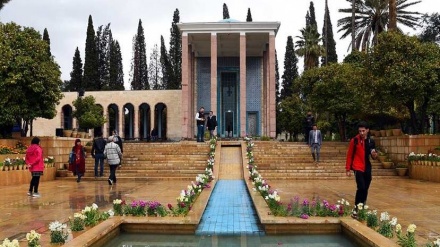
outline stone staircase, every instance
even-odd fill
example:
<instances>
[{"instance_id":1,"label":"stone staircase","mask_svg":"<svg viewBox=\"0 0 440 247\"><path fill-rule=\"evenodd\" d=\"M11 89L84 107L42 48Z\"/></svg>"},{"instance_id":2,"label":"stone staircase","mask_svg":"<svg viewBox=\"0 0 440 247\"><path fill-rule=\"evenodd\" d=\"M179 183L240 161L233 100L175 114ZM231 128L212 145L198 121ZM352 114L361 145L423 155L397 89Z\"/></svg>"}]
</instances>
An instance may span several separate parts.
<instances>
[{"instance_id":1,"label":"stone staircase","mask_svg":"<svg viewBox=\"0 0 440 247\"><path fill-rule=\"evenodd\" d=\"M303 143L281 142L273 142L255 141L254 152L254 159L257 169L263 178L271 180L276 179L347 179L345 171L345 164L346 152L348 147L348 143L334 142L324 142L321 149L321 155L320 162L318 166L314 164L309 147ZM396 173L394 169L384 169L379 161L372 160L373 176L374 179L381 178L387 178L396 177Z\"/></svg>"},{"instance_id":2,"label":"stone staircase","mask_svg":"<svg viewBox=\"0 0 440 247\"><path fill-rule=\"evenodd\" d=\"M176 143L166 142L162 143L158 142L132 142L134 143L126 142L124 145L124 151L122 165L121 169L117 170L117 176L118 180L174 180L194 180L197 174L203 173L206 167L207 163L209 148L208 143L186 142L174 142ZM94 159L91 157L86 157L86 172L83 179L94 178ZM107 180L109 173L109 168L105 162L104 169L104 177L98 180Z\"/></svg>"}]
</instances>

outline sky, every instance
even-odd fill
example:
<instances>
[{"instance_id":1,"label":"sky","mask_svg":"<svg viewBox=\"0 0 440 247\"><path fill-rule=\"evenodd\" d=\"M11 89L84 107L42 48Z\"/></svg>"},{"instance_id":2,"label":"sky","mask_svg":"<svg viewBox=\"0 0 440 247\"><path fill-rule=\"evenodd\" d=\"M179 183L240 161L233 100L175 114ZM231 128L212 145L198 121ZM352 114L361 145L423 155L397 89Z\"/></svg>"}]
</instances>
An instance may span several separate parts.
<instances>
[{"instance_id":1,"label":"sky","mask_svg":"<svg viewBox=\"0 0 440 247\"><path fill-rule=\"evenodd\" d=\"M285 47L288 36L292 36L295 43L298 39L300 31L305 25L305 16L309 8L310 0L236 0L232 1L204 0L129 0L123 1L107 0L12 0L0 11L0 22L6 23L11 21L23 26L31 27L43 33L44 27L48 29L51 45L51 51L62 72L62 80L69 80L75 48L79 48L82 60L84 63L84 56L88 16L92 15L95 32L100 25L111 23L112 37L120 42L124 71L125 89L129 89L129 80L130 62L132 58L132 40L137 31L138 21L142 20L146 42L148 60L152 49L156 43L160 49L160 36L163 35L168 50L171 24L175 8L179 9L181 22L217 22L223 18L223 3L227 4L231 19L245 21L248 8L251 9L253 21L281 22L281 25L276 37L276 46L280 71L282 76ZM349 0L328 0L330 15L337 48L338 58L340 62L348 53L347 49L351 38L339 40L342 33L338 33L337 20L346 16L337 11L342 8L347 8L351 6ZM410 10L422 13L440 12L440 0L422 0L422 2L411 7ZM322 32L325 0L314 0L315 11L319 32ZM417 31L410 29L403 29L404 33L417 34ZM301 72L302 64L298 65Z\"/></svg>"}]
</instances>

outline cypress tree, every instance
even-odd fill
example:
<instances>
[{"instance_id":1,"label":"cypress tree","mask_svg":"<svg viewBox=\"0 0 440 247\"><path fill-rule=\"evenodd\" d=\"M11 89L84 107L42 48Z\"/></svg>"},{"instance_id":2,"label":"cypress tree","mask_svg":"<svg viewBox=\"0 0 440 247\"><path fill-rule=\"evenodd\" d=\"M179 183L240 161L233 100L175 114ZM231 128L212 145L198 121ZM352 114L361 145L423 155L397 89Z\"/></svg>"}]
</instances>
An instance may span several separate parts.
<instances>
[{"instance_id":1,"label":"cypress tree","mask_svg":"<svg viewBox=\"0 0 440 247\"><path fill-rule=\"evenodd\" d=\"M279 67L277 55L277 51L275 49L275 68L276 86L276 100L277 106L280 101L280 87L281 89L280 80Z\"/></svg>"},{"instance_id":2,"label":"cypress tree","mask_svg":"<svg viewBox=\"0 0 440 247\"><path fill-rule=\"evenodd\" d=\"M9 2L11 0L0 0L0 10L3 8L5 4Z\"/></svg>"},{"instance_id":3,"label":"cypress tree","mask_svg":"<svg viewBox=\"0 0 440 247\"><path fill-rule=\"evenodd\" d=\"M121 51L119 43L117 40L112 40L111 43L110 47L109 78L110 76L109 81L108 89L111 90L125 90L123 77L124 77Z\"/></svg>"},{"instance_id":4,"label":"cypress tree","mask_svg":"<svg viewBox=\"0 0 440 247\"><path fill-rule=\"evenodd\" d=\"M326 50L325 54L321 58L321 65L323 66L327 64L328 63L337 63L338 59L337 56L336 47L336 43L334 39L331 20L327 2L327 0L326 0L325 5L325 11L323 28L322 35L323 45L325 50Z\"/></svg>"},{"instance_id":5,"label":"cypress tree","mask_svg":"<svg viewBox=\"0 0 440 247\"><path fill-rule=\"evenodd\" d=\"M282 87L280 96L281 100L285 99L288 97L292 96L294 88L293 87L293 83L296 78L298 78L298 68L297 66L298 60L295 53L294 48L292 36L288 36L287 40L285 56L284 61L284 71L282 77L282 81L281 85Z\"/></svg>"},{"instance_id":6,"label":"cypress tree","mask_svg":"<svg viewBox=\"0 0 440 247\"><path fill-rule=\"evenodd\" d=\"M228 8L225 2L223 5L223 19L230 19Z\"/></svg>"},{"instance_id":7,"label":"cypress tree","mask_svg":"<svg viewBox=\"0 0 440 247\"><path fill-rule=\"evenodd\" d=\"M82 89L94 91L92 90L98 90L98 85L100 81L99 75L98 62L98 52L96 44L96 40L95 33L93 25L92 17L93 16L89 15L86 40L85 49L84 74L82 88Z\"/></svg>"},{"instance_id":8,"label":"cypress tree","mask_svg":"<svg viewBox=\"0 0 440 247\"><path fill-rule=\"evenodd\" d=\"M148 68L149 72L149 76L150 88L157 90L162 89L162 69L161 65L160 56L157 43L155 44L150 55L150 60Z\"/></svg>"},{"instance_id":9,"label":"cypress tree","mask_svg":"<svg viewBox=\"0 0 440 247\"><path fill-rule=\"evenodd\" d=\"M110 73L110 52L112 40L112 35L110 27L110 22L104 29L102 25L98 28L96 35L96 43L98 58L99 83L97 83L97 90L109 89Z\"/></svg>"},{"instance_id":10,"label":"cypress tree","mask_svg":"<svg viewBox=\"0 0 440 247\"><path fill-rule=\"evenodd\" d=\"M170 28L171 34L170 39L169 58L172 68L172 77L170 78L169 89L181 89L181 68L182 52L181 35L177 25L180 21L179 11L180 10L176 9L173 16L173 20L171 30Z\"/></svg>"},{"instance_id":11,"label":"cypress tree","mask_svg":"<svg viewBox=\"0 0 440 247\"><path fill-rule=\"evenodd\" d=\"M139 20L137 33L133 39L133 55L131 73L131 82L130 82L132 90L140 90L149 89L148 76L148 69L147 64L146 49L144 31L141 20Z\"/></svg>"},{"instance_id":12,"label":"cypress tree","mask_svg":"<svg viewBox=\"0 0 440 247\"><path fill-rule=\"evenodd\" d=\"M66 87L65 89L68 91L77 92L82 88L83 72L83 66L82 61L78 47L77 46L73 59L72 66L72 70L70 74L70 81Z\"/></svg>"},{"instance_id":13,"label":"cypress tree","mask_svg":"<svg viewBox=\"0 0 440 247\"><path fill-rule=\"evenodd\" d=\"M48 51L49 56L52 56L50 46L50 38L48 33L47 28L45 28L43 34L43 40L47 42L48 46L47 49L47 53Z\"/></svg>"},{"instance_id":14,"label":"cypress tree","mask_svg":"<svg viewBox=\"0 0 440 247\"><path fill-rule=\"evenodd\" d=\"M313 32L317 34L319 37L319 35L317 27L317 23L316 18L314 5L312 0L310 3L308 14L306 16L306 29L313 30ZM316 57L314 60L315 67L318 67L319 65L319 57ZM308 17L308 21L307 19Z\"/></svg>"},{"instance_id":15,"label":"cypress tree","mask_svg":"<svg viewBox=\"0 0 440 247\"><path fill-rule=\"evenodd\" d=\"M160 62L162 69L162 74L163 78L162 82L164 90L165 89L170 89L169 86L170 76L171 68L171 64L170 64L168 55L163 36L161 34L161 38L160 57Z\"/></svg>"},{"instance_id":16,"label":"cypress tree","mask_svg":"<svg viewBox=\"0 0 440 247\"><path fill-rule=\"evenodd\" d=\"M252 18L251 12L250 8L248 8L246 20L246 22L252 22L253 21Z\"/></svg>"}]
</instances>

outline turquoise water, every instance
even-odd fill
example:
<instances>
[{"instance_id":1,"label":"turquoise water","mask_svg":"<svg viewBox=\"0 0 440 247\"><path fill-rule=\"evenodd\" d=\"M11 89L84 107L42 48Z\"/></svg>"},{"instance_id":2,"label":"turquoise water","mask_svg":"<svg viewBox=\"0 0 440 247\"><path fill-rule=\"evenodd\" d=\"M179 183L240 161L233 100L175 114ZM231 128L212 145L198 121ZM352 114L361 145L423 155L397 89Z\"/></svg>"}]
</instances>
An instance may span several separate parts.
<instances>
[{"instance_id":1,"label":"turquoise water","mask_svg":"<svg viewBox=\"0 0 440 247\"><path fill-rule=\"evenodd\" d=\"M103 247L161 247L165 246L180 247L257 247L261 246L268 247L338 247L355 247L356 245L351 242L347 238L342 235L337 234L333 235L293 235L265 236L253 235L229 236L225 235L215 236L172 235L142 234L133 234L123 233L108 243Z\"/></svg>"},{"instance_id":2,"label":"turquoise water","mask_svg":"<svg viewBox=\"0 0 440 247\"><path fill-rule=\"evenodd\" d=\"M243 180L218 180L210 197L206 208L203 214L199 225L196 231L196 235L239 235L243 234L250 235L264 235L264 231L260 223L251 199L248 193L246 185Z\"/></svg>"}]
</instances>

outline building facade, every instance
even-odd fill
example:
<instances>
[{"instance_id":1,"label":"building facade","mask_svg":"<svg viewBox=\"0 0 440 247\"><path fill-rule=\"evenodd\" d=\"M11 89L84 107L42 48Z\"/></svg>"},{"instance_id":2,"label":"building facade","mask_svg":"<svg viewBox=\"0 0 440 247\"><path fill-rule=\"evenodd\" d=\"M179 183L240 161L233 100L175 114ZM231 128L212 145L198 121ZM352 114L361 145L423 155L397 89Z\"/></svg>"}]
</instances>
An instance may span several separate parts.
<instances>
[{"instance_id":1,"label":"building facade","mask_svg":"<svg viewBox=\"0 0 440 247\"><path fill-rule=\"evenodd\" d=\"M112 130L117 130L120 136L126 139L148 139L151 133L157 133L158 139L169 139L174 140L193 139L197 132L196 127L195 114L202 105L207 115L212 110L218 119L217 135L224 137L242 137L246 135L276 137L276 114L275 99L276 95L275 74L275 36L280 26L280 22L240 22L228 19L219 22L189 23L178 23L182 36L182 90L106 91L85 92L85 94L94 96L97 104L102 107L102 111L107 121L101 128L104 136L110 135ZM78 128L76 120L72 118L73 102L79 95L75 92L66 93L57 108L57 116L53 119L36 119L33 124L33 135L52 136L56 129L69 129Z\"/></svg>"},{"instance_id":2,"label":"building facade","mask_svg":"<svg viewBox=\"0 0 440 247\"><path fill-rule=\"evenodd\" d=\"M253 135L276 137L276 114L275 99L276 95L275 74L275 36L280 26L280 22L241 22L228 19L219 22L207 23L180 23L178 26L182 34L182 138L192 138L196 131L195 114L202 105L205 109L205 114L212 110L217 117L218 123L217 132L220 137L228 136L232 132L232 137L242 137L248 134Z\"/></svg>"}]
</instances>

